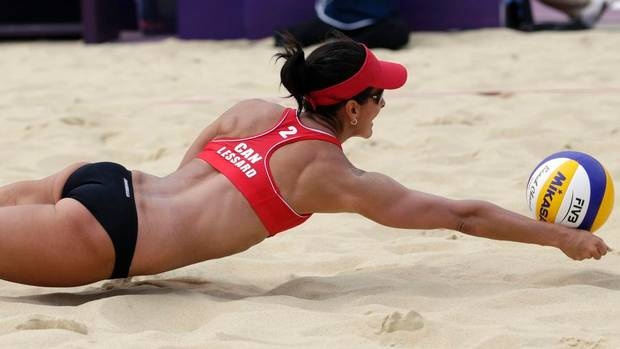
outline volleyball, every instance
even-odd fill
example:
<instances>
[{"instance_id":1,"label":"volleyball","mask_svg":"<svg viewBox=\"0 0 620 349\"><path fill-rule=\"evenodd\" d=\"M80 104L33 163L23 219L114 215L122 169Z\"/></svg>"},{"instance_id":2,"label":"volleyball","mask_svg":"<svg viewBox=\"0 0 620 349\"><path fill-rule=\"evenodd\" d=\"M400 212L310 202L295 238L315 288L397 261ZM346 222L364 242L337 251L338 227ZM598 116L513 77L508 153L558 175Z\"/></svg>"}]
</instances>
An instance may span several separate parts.
<instances>
[{"instance_id":1,"label":"volleyball","mask_svg":"<svg viewBox=\"0 0 620 349\"><path fill-rule=\"evenodd\" d=\"M560 224L569 227L587 230L594 232L604 224L612 211L614 200L614 189L611 176L601 163L591 156L582 152L570 151L562 151L549 156L539 163L529 177L526 193L526 199L530 214L536 219L543 221Z\"/></svg>"}]
</instances>

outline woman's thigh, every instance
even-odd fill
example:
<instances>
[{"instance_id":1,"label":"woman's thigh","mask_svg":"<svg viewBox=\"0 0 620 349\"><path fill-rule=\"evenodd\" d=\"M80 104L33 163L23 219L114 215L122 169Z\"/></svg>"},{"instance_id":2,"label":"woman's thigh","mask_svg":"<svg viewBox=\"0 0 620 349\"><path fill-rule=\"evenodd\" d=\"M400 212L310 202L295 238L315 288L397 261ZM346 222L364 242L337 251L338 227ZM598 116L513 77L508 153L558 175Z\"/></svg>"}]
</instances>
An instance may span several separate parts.
<instances>
[{"instance_id":1,"label":"woman's thigh","mask_svg":"<svg viewBox=\"0 0 620 349\"><path fill-rule=\"evenodd\" d=\"M40 204L53 204L60 200L60 198L64 184L69 176L76 170L87 163L75 163L56 173L42 179L34 180L26 180L6 185L0 187L0 207L5 206Z\"/></svg>"},{"instance_id":2,"label":"woman's thigh","mask_svg":"<svg viewBox=\"0 0 620 349\"><path fill-rule=\"evenodd\" d=\"M76 200L64 199L55 204L9 206L0 208L0 279L27 284L43 286L73 286L86 284L108 278L114 266L114 249L109 237L103 228L86 208Z\"/></svg>"}]
</instances>

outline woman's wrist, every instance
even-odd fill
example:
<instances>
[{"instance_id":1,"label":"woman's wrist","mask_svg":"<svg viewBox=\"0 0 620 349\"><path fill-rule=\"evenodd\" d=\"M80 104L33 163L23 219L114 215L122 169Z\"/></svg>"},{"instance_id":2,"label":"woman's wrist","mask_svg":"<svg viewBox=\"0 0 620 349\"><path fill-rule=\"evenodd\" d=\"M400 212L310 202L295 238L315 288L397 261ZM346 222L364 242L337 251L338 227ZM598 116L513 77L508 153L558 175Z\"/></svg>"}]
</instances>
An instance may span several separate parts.
<instances>
[{"instance_id":1,"label":"woman's wrist","mask_svg":"<svg viewBox=\"0 0 620 349\"><path fill-rule=\"evenodd\" d=\"M570 233L571 233L570 229L556 224L551 223L547 223L550 229L551 241L550 245L557 248L562 249L565 247L567 242L570 238Z\"/></svg>"}]
</instances>

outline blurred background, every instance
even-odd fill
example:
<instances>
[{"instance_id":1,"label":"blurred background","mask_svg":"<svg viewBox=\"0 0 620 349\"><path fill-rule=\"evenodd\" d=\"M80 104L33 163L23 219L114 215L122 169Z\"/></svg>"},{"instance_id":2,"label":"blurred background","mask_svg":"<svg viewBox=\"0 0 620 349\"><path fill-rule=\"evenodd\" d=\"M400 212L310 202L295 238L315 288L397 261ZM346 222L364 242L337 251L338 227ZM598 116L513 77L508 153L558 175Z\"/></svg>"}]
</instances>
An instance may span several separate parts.
<instances>
[{"instance_id":1,"label":"blurred background","mask_svg":"<svg viewBox=\"0 0 620 349\"><path fill-rule=\"evenodd\" d=\"M135 38L137 34L145 36L154 35L176 36L185 39L232 39L241 38L254 39L272 36L274 31L308 21L316 16L316 5L322 1L308 0L134 0L0 0L0 39L81 38L87 43L94 43ZM568 15L566 11L548 6L562 1L486 0L407 0L379 1L374 3L389 3L402 19L410 31L437 31L471 29L508 26L519 30L566 29L565 24L573 23L577 17ZM614 26L620 24L620 2L599 0L605 3L606 9L593 14L594 21L601 25ZM372 3L372 1L343 1L343 3ZM580 27L575 29L586 29L591 26Z\"/></svg>"}]
</instances>

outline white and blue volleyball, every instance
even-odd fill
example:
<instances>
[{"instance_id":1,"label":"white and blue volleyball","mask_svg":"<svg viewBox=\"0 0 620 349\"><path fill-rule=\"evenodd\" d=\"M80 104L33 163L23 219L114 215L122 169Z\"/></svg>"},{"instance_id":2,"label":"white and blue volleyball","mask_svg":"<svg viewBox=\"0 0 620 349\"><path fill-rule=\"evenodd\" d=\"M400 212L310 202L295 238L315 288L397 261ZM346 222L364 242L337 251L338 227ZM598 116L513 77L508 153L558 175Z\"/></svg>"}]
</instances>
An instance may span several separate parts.
<instances>
[{"instance_id":1,"label":"white and blue volleyball","mask_svg":"<svg viewBox=\"0 0 620 349\"><path fill-rule=\"evenodd\" d=\"M527 187L526 198L530 213L535 218L539 220L594 232L603 225L611 213L614 202L614 188L611 176L599 161L587 154L574 151L562 151L551 155L546 158L537 166L530 176Z\"/></svg>"}]
</instances>

